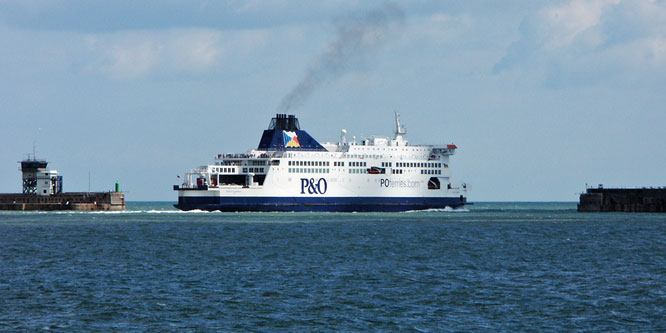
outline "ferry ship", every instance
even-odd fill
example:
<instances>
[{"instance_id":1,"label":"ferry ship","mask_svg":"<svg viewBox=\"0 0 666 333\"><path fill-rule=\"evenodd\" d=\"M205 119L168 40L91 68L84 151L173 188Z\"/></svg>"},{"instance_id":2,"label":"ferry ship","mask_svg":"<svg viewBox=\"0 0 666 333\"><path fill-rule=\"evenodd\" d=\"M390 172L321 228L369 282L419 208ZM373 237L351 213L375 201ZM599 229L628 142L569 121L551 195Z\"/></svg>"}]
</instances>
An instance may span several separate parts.
<instances>
[{"instance_id":1,"label":"ferry ship","mask_svg":"<svg viewBox=\"0 0 666 333\"><path fill-rule=\"evenodd\" d=\"M466 205L468 185L451 181L450 156L454 154L457 148L455 144L437 145L410 145L404 136L408 133L395 112L395 134L393 138L374 136L356 143L356 138L348 142L344 128L339 142L322 144L300 127L299 120L293 115L277 114L263 134L257 148L241 154L218 154L213 164L202 166L184 175L182 184L173 186L178 193L178 204L173 206L181 210L227 211L320 211L341 212L400 211L451 208L458 208Z\"/></svg>"}]
</instances>

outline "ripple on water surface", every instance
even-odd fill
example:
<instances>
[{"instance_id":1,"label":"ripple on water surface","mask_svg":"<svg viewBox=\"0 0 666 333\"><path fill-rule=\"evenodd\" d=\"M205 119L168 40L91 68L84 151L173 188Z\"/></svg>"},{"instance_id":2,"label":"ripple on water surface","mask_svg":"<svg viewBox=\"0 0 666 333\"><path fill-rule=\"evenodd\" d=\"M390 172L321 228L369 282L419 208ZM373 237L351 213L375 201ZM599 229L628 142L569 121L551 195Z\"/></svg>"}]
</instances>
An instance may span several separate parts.
<instances>
[{"instance_id":1,"label":"ripple on water surface","mask_svg":"<svg viewBox=\"0 0 666 333\"><path fill-rule=\"evenodd\" d=\"M168 203L129 203L129 211L113 213L88 213L76 212L36 213L0 212L0 330L240 330L408 330L425 331L462 330L666 330L666 216L654 214L578 214L573 203L503 203L470 205L465 211L451 210L398 213L260 213L178 212Z\"/></svg>"}]
</instances>

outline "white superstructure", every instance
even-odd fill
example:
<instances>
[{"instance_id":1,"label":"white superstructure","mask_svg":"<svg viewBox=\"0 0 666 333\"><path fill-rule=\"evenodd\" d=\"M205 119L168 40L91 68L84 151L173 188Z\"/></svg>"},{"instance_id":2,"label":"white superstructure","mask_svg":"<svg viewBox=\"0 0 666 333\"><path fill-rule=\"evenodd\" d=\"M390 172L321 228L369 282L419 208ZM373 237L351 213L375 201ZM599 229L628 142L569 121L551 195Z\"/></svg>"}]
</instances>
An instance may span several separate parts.
<instances>
[{"instance_id":1,"label":"white superstructure","mask_svg":"<svg viewBox=\"0 0 666 333\"><path fill-rule=\"evenodd\" d=\"M179 192L179 202L176 207L186 210L194 209L234 211L395 211L463 206L466 202L467 185L451 181L450 157L458 147L454 145L410 145L405 138L406 132L396 112L395 117L396 125L394 138L375 137L349 142L343 129L340 142L320 144L306 132L301 130L298 121L294 116L278 115L264 132L259 147L244 154L219 154L214 164L203 166L186 174L182 185L173 186Z\"/></svg>"}]
</instances>

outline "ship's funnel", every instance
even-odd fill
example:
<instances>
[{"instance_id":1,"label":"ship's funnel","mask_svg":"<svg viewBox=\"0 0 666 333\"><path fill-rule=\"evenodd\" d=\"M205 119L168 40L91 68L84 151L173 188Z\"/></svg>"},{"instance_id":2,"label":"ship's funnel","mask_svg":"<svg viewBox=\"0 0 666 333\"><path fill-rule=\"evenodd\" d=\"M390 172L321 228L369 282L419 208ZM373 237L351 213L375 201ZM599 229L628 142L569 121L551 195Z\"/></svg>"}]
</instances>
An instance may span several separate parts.
<instances>
[{"instance_id":1,"label":"ship's funnel","mask_svg":"<svg viewBox=\"0 0 666 333\"><path fill-rule=\"evenodd\" d=\"M259 144L258 149L265 150L305 150L326 151L325 148L305 131L301 130L299 122L295 115L278 114L271 121L267 130L265 129Z\"/></svg>"}]
</instances>

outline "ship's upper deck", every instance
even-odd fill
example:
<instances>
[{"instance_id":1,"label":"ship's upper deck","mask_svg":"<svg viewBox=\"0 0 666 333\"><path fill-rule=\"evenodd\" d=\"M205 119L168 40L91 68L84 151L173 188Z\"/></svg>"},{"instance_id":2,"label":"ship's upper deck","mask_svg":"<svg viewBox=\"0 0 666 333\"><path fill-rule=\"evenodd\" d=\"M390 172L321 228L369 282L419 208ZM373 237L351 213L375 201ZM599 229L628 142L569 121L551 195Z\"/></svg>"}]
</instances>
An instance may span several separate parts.
<instances>
[{"instance_id":1,"label":"ship's upper deck","mask_svg":"<svg viewBox=\"0 0 666 333\"><path fill-rule=\"evenodd\" d=\"M410 145L405 137L407 131L400 121L398 112L395 112L395 135L393 139L387 137L375 136L357 141L355 136L351 141L347 141L346 130L342 129L340 141L336 143L328 142L321 144L300 127L299 119L292 115L278 114L271 121L268 128L264 131L258 147L245 153L219 154L216 159L227 165L239 164L241 160L253 159L298 158L303 155L333 158L391 158L402 159L406 157L414 158L421 155L427 160L432 156L453 155L458 147L452 144L440 145Z\"/></svg>"},{"instance_id":2,"label":"ship's upper deck","mask_svg":"<svg viewBox=\"0 0 666 333\"><path fill-rule=\"evenodd\" d=\"M391 175L400 179L414 179L433 175L445 179L449 178L449 155L454 154L457 148L454 144L434 145L410 145L404 136L408 133L400 123L399 116L396 112L396 125L394 138L375 136L357 141L356 136L347 141L346 130L342 130L340 141L336 143L319 143L300 127L299 121L295 116L278 114L263 133L259 146L244 153L217 154L214 164L205 165L186 174L183 185L176 185L175 190L236 187L241 188L255 188L263 186L265 182L291 181L290 175L309 175L314 174L329 175L334 182L343 175L347 177L370 174Z\"/></svg>"}]
</instances>

